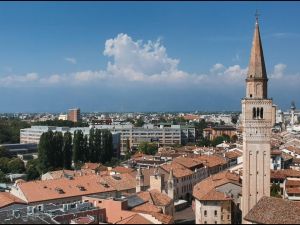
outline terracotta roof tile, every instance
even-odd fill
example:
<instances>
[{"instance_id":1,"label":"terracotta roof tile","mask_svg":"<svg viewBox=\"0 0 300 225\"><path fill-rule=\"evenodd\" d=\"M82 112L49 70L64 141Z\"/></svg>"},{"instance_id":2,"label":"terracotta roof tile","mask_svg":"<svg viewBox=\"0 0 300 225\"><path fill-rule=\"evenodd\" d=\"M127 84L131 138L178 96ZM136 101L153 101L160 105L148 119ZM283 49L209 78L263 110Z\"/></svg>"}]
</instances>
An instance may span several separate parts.
<instances>
[{"instance_id":1,"label":"terracotta roof tile","mask_svg":"<svg viewBox=\"0 0 300 225\"><path fill-rule=\"evenodd\" d=\"M173 173L174 177L179 178L192 175L194 173L191 170L185 167L178 163L174 162L170 163L172 164L165 164L160 166L162 169L169 173L170 173L171 169L173 169Z\"/></svg>"},{"instance_id":2,"label":"terracotta roof tile","mask_svg":"<svg viewBox=\"0 0 300 225\"><path fill-rule=\"evenodd\" d=\"M0 209L11 205L14 204L26 204L25 202L18 198L14 196L9 193L5 192L0 192Z\"/></svg>"},{"instance_id":3,"label":"terracotta roof tile","mask_svg":"<svg viewBox=\"0 0 300 225\"><path fill-rule=\"evenodd\" d=\"M286 179L288 177L293 177L300 178L300 171L298 171L290 169L286 169L282 170L271 170L271 179Z\"/></svg>"},{"instance_id":4,"label":"terracotta roof tile","mask_svg":"<svg viewBox=\"0 0 300 225\"><path fill-rule=\"evenodd\" d=\"M278 198L270 197L263 197L250 211L245 217L245 220L256 223L261 224L299 224L300 218L300 207L299 203Z\"/></svg>"},{"instance_id":5,"label":"terracotta roof tile","mask_svg":"<svg viewBox=\"0 0 300 225\"><path fill-rule=\"evenodd\" d=\"M100 176L93 174L94 175L77 176L72 179L64 178L57 179L53 180L39 181L34 181L15 184L22 191L26 198L28 203L32 202L36 202L57 199L79 196L101 193L116 191L116 187L111 185L105 185L103 178Z\"/></svg>"},{"instance_id":6,"label":"terracotta roof tile","mask_svg":"<svg viewBox=\"0 0 300 225\"><path fill-rule=\"evenodd\" d=\"M161 209L152 204L148 202L148 203L143 204L133 208L131 211L138 212L147 212L145 213L150 212L161 213L162 211Z\"/></svg>"},{"instance_id":7,"label":"terracotta roof tile","mask_svg":"<svg viewBox=\"0 0 300 225\"><path fill-rule=\"evenodd\" d=\"M138 194L136 195L145 201L149 202L154 205L157 206L167 206L172 203L172 199L168 196L165 194L161 193L157 190L151 190L149 191L136 193Z\"/></svg>"},{"instance_id":8,"label":"terracotta roof tile","mask_svg":"<svg viewBox=\"0 0 300 225\"><path fill-rule=\"evenodd\" d=\"M213 200L227 200L231 199L227 197L221 192L219 192L215 189L218 187L225 184L230 183L237 184L235 185L241 186L241 183L240 178L237 174L229 172L230 171L225 171L220 173L219 173L209 177L205 179L196 185L194 187L193 192L193 196L199 200L206 200L204 201Z\"/></svg>"},{"instance_id":9,"label":"terracotta roof tile","mask_svg":"<svg viewBox=\"0 0 300 225\"><path fill-rule=\"evenodd\" d=\"M119 174L117 175L107 176L103 176L102 179L103 180L109 184L109 185L113 187L118 191L124 191L134 189L136 188L136 179L134 178L129 174Z\"/></svg>"},{"instance_id":10,"label":"terracotta roof tile","mask_svg":"<svg viewBox=\"0 0 300 225\"><path fill-rule=\"evenodd\" d=\"M152 222L151 222L144 217L138 214L134 214L134 215L130 217L116 223L117 224L152 224Z\"/></svg>"},{"instance_id":11,"label":"terracotta roof tile","mask_svg":"<svg viewBox=\"0 0 300 225\"><path fill-rule=\"evenodd\" d=\"M113 167L112 171L118 173L123 174L127 173L131 173L135 170L133 169L128 168L124 167L118 166L114 168Z\"/></svg>"}]
</instances>

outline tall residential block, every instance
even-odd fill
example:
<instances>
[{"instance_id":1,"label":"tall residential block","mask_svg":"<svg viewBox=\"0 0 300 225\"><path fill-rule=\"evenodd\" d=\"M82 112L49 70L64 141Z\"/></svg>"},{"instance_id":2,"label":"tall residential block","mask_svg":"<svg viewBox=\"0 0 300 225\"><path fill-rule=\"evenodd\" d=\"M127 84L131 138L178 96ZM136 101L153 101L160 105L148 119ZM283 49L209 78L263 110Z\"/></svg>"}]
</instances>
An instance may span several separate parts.
<instances>
[{"instance_id":1,"label":"tall residential block","mask_svg":"<svg viewBox=\"0 0 300 225\"><path fill-rule=\"evenodd\" d=\"M74 108L76 109L69 109L68 117L67 117L69 121L75 122L79 122L81 119L80 113L80 109L78 108Z\"/></svg>"}]
</instances>

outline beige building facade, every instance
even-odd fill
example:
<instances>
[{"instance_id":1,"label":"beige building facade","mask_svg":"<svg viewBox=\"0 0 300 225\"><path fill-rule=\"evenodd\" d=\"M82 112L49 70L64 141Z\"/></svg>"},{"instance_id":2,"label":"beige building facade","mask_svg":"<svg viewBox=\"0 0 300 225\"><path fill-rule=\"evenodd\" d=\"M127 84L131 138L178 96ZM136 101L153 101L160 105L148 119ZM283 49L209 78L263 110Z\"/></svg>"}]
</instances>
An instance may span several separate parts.
<instances>
[{"instance_id":1,"label":"beige building facade","mask_svg":"<svg viewBox=\"0 0 300 225\"><path fill-rule=\"evenodd\" d=\"M265 65L259 28L258 19L256 19L255 29L252 46L249 68L246 81L246 96L242 101L242 114L243 136L243 146L244 152L243 157L243 180L242 203L242 211L244 217L253 208L262 197L266 196L270 196L270 157L271 147L270 143L273 118L273 105L272 100L268 98L268 80Z\"/></svg>"}]
</instances>

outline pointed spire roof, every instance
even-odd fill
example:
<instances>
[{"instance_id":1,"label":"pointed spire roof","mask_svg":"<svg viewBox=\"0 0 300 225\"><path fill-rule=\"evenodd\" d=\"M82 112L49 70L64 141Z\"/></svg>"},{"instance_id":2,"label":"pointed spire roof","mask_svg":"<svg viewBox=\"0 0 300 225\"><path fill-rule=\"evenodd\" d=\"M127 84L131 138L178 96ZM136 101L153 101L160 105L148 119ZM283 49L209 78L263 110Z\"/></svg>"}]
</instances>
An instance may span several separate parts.
<instances>
[{"instance_id":1,"label":"pointed spire roof","mask_svg":"<svg viewBox=\"0 0 300 225\"><path fill-rule=\"evenodd\" d=\"M248 78L252 78L267 79L267 76L265 64L263 52L262 43L260 35L259 25L258 21L258 17L256 17L256 21L254 35L252 45L250 61L249 66L248 74Z\"/></svg>"}]
</instances>

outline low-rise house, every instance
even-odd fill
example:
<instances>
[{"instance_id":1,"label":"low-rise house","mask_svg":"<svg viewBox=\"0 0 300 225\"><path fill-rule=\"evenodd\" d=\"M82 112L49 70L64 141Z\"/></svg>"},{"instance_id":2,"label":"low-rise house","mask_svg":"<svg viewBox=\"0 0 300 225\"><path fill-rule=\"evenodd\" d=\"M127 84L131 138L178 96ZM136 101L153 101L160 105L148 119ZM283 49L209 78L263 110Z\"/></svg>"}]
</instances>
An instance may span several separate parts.
<instances>
[{"instance_id":1,"label":"low-rise house","mask_svg":"<svg viewBox=\"0 0 300 225\"><path fill-rule=\"evenodd\" d=\"M283 152L288 154L294 157L295 158L300 158L300 147L290 146L288 146L282 149Z\"/></svg>"},{"instance_id":2,"label":"low-rise house","mask_svg":"<svg viewBox=\"0 0 300 225\"><path fill-rule=\"evenodd\" d=\"M24 201L14 196L7 192L0 192L0 211L3 211L17 208L21 208L25 206L27 204Z\"/></svg>"},{"instance_id":3,"label":"low-rise house","mask_svg":"<svg viewBox=\"0 0 300 225\"><path fill-rule=\"evenodd\" d=\"M136 196L137 196L145 201L145 204L140 205L132 209L135 211L147 212L149 205L154 206L159 209L158 213L162 213L168 215L174 216L174 204L173 199L172 199L167 195L160 192L159 190L154 189L152 190L146 191L137 193Z\"/></svg>"},{"instance_id":4,"label":"low-rise house","mask_svg":"<svg viewBox=\"0 0 300 225\"><path fill-rule=\"evenodd\" d=\"M138 208L137 207L146 203L144 200L136 196L131 197L127 198L106 198L100 195L93 195L91 196L87 196L83 197L83 201L87 201L92 203L93 205L97 207L106 209L106 221L111 224L173 224L174 220L172 216L163 214L158 212L154 212L156 207L151 207L152 204L148 204L145 206L150 206L147 212L135 211L130 209Z\"/></svg>"},{"instance_id":5,"label":"low-rise house","mask_svg":"<svg viewBox=\"0 0 300 225\"><path fill-rule=\"evenodd\" d=\"M249 212L243 219L250 224L299 224L300 218L300 205L299 203L282 199L273 197L262 197L259 201Z\"/></svg>"},{"instance_id":6,"label":"low-rise house","mask_svg":"<svg viewBox=\"0 0 300 225\"><path fill-rule=\"evenodd\" d=\"M242 163L243 161L243 155L242 151L236 148L234 149L232 149L224 153L224 158L227 159L229 165L227 166L231 167Z\"/></svg>"},{"instance_id":7,"label":"low-rise house","mask_svg":"<svg viewBox=\"0 0 300 225\"><path fill-rule=\"evenodd\" d=\"M284 181L283 188L284 186L283 194L283 198L292 201L300 201L300 178L288 178Z\"/></svg>"},{"instance_id":8,"label":"low-rise house","mask_svg":"<svg viewBox=\"0 0 300 225\"><path fill-rule=\"evenodd\" d=\"M290 168L294 170L300 171L300 158L293 158L292 161L291 165L290 163Z\"/></svg>"},{"instance_id":9,"label":"low-rise house","mask_svg":"<svg viewBox=\"0 0 300 225\"><path fill-rule=\"evenodd\" d=\"M85 163L81 168L81 170L85 172L86 171L93 171L94 173L98 173L107 171L108 169L108 168L100 163Z\"/></svg>"},{"instance_id":10,"label":"low-rise house","mask_svg":"<svg viewBox=\"0 0 300 225\"><path fill-rule=\"evenodd\" d=\"M213 140L217 137L220 136L227 135L231 138L235 135L237 135L237 129L235 127L231 126L215 126L217 127L205 128L203 131L204 137L206 137L210 139L208 140Z\"/></svg>"},{"instance_id":11,"label":"low-rise house","mask_svg":"<svg viewBox=\"0 0 300 225\"><path fill-rule=\"evenodd\" d=\"M271 170L271 176L270 174L271 179L271 183L279 184L280 185L281 195L283 195L284 183L284 181L288 178L300 178L300 171L298 171L290 169L286 169L284 170Z\"/></svg>"},{"instance_id":12,"label":"low-rise house","mask_svg":"<svg viewBox=\"0 0 300 225\"><path fill-rule=\"evenodd\" d=\"M25 207L12 210L0 211L0 224L69 224L75 221L79 221L83 218L90 218L90 224L97 224L106 222L105 219L106 210L101 208L95 207L90 203L86 202L73 202L75 203L61 205L49 204L45 204L38 207L30 206ZM85 220L81 220L83 222Z\"/></svg>"},{"instance_id":13,"label":"low-rise house","mask_svg":"<svg viewBox=\"0 0 300 225\"><path fill-rule=\"evenodd\" d=\"M105 194L109 196L114 196L118 195L122 193L135 193L136 183L134 178L128 174L123 174L111 176L101 176L94 174L90 175L70 177L66 178L67 177L51 180L26 182L22 181L17 181L12 187L10 192L11 194L27 203L29 205L36 205L49 203L62 204L68 203L81 200L82 196L94 194Z\"/></svg>"},{"instance_id":14,"label":"low-rise house","mask_svg":"<svg viewBox=\"0 0 300 225\"><path fill-rule=\"evenodd\" d=\"M46 173L42 175L41 179L42 181L46 180L50 180L64 178L73 178L77 176L79 176L95 174L95 172L91 170L76 170L78 171L70 170L59 170L55 171L51 171Z\"/></svg>"},{"instance_id":15,"label":"low-rise house","mask_svg":"<svg viewBox=\"0 0 300 225\"><path fill-rule=\"evenodd\" d=\"M195 199L194 207L196 222L196 224L224 224L241 223L240 199L240 195L242 191L242 185L240 177L236 174L232 173L228 171L225 171L218 174L216 174L207 178L196 185L193 190L193 195Z\"/></svg>"},{"instance_id":16,"label":"low-rise house","mask_svg":"<svg viewBox=\"0 0 300 225\"><path fill-rule=\"evenodd\" d=\"M193 186L208 176L208 172L207 169L202 162L195 161L191 158L175 158L179 159L171 163L168 163L160 166L160 173L166 178L170 176L172 170L172 174L174 181L172 188L174 193L173 199L176 200L180 199L191 200L192 194ZM170 192L169 187L168 181L166 180L164 185L166 193Z\"/></svg>"}]
</instances>

